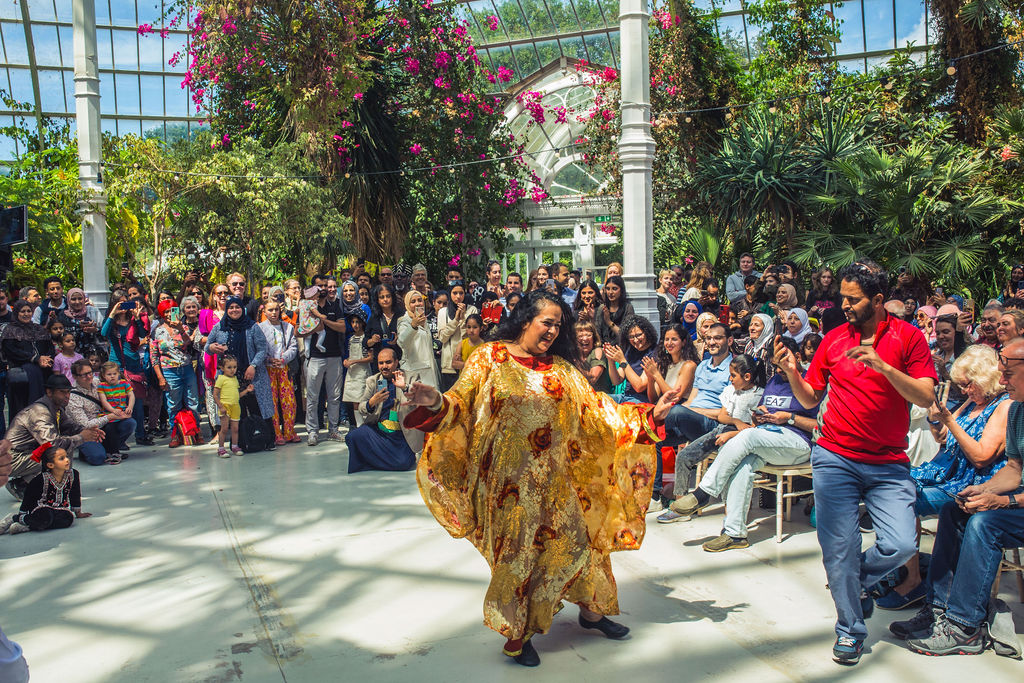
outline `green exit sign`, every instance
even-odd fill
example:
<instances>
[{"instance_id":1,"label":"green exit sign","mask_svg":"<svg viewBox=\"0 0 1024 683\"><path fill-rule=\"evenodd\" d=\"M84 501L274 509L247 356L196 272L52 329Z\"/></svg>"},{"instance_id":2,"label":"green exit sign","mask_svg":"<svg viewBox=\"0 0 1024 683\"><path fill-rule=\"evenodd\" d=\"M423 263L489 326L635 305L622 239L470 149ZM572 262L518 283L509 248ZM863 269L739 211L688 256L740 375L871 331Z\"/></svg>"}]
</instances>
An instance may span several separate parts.
<instances>
[{"instance_id":1,"label":"green exit sign","mask_svg":"<svg viewBox=\"0 0 1024 683\"><path fill-rule=\"evenodd\" d=\"M594 220L598 223L604 223L621 221L621 216L612 216L606 215L604 216L596 216Z\"/></svg>"}]
</instances>

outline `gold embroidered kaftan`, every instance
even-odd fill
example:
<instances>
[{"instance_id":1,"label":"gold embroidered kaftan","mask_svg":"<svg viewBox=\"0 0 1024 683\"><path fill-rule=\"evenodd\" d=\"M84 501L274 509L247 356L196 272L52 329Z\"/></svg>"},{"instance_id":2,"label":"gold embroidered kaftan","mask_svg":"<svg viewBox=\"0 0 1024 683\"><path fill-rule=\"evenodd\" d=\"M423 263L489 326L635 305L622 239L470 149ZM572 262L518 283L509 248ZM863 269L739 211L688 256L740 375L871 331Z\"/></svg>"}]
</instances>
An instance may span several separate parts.
<instances>
[{"instance_id":1,"label":"gold embroidered kaftan","mask_svg":"<svg viewBox=\"0 0 1024 683\"><path fill-rule=\"evenodd\" d=\"M563 598L602 614L618 614L617 596L609 552L639 549L645 530L644 514L651 497L656 464L647 404L616 405L608 396L594 391L582 373L557 356L548 370L533 370L516 361L502 342L484 344L472 354L455 386L445 395L445 411L436 429L429 434L417 470L418 485L431 513L454 538L469 538L489 563L493 575L484 602L484 624L509 639L547 632Z\"/></svg>"}]
</instances>

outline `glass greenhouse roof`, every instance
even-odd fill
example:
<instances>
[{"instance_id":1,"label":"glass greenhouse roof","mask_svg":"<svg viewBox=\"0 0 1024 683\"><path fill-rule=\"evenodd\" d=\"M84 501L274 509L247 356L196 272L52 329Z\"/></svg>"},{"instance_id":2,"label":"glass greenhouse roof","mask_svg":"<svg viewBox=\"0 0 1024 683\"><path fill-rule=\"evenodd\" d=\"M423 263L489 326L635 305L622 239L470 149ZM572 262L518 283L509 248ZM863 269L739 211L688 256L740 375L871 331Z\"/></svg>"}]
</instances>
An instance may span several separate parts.
<instances>
[{"instance_id":1,"label":"glass greenhouse roof","mask_svg":"<svg viewBox=\"0 0 1024 683\"><path fill-rule=\"evenodd\" d=\"M117 134L131 133L172 139L188 134L200 125L200 118L190 106L188 94L181 86L185 65L169 66L168 61L175 50L186 47L189 37L184 30L171 30L169 40L161 40L158 34L139 36L136 27L147 22L159 31L164 0L95 0L98 31L103 130ZM620 44L618 26L619 0L458 0L457 12L466 20L482 55L495 72L500 65L512 70L520 84L553 64L574 59L618 69ZM831 8L843 22L841 39L836 45L837 61L849 71L864 71L883 60L896 48L913 41L922 54L935 35L927 0L849 0ZM39 107L45 116L74 118L71 0L27 0L39 82ZM20 102L35 102L25 26L18 0L0 0L0 87ZM719 12L717 23L721 38L746 61L759 52L758 28L746 22L744 0L692 0L699 9ZM586 176L570 164L557 170L571 187L586 183ZM12 139L0 136L0 158L10 158L17 153ZM16 113L0 107L0 126L12 125Z\"/></svg>"}]
</instances>

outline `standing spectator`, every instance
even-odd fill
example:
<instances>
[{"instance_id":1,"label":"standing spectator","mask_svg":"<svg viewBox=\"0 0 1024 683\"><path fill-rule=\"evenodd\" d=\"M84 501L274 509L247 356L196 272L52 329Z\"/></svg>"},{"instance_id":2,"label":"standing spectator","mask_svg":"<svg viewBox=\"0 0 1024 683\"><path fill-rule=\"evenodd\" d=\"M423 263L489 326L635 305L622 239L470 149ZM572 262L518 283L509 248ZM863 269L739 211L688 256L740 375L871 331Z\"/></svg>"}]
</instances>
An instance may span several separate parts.
<instances>
[{"instance_id":1,"label":"standing spectator","mask_svg":"<svg viewBox=\"0 0 1024 683\"><path fill-rule=\"evenodd\" d=\"M491 260L486 263L485 270L486 281L484 290L496 293L500 299L505 295L505 289L501 283L502 270L499 262L495 260Z\"/></svg>"},{"instance_id":2,"label":"standing spectator","mask_svg":"<svg viewBox=\"0 0 1024 683\"><path fill-rule=\"evenodd\" d=\"M42 325L32 322L32 308L25 300L19 300L11 307L15 319L7 324L0 335L0 348L9 366L7 381L7 401L11 418L27 406L43 396L45 380L52 370L55 350L48 332Z\"/></svg>"},{"instance_id":3,"label":"standing spectator","mask_svg":"<svg viewBox=\"0 0 1024 683\"><path fill-rule=\"evenodd\" d=\"M536 269L529 274L528 291L533 291L538 289L542 289L544 285L549 278L549 269L544 264L540 264Z\"/></svg>"},{"instance_id":4,"label":"standing spectator","mask_svg":"<svg viewBox=\"0 0 1024 683\"><path fill-rule=\"evenodd\" d=\"M237 271L227 277L226 283L230 291L230 295L240 299L247 317L254 321L258 319L258 312L261 301L249 296L246 292L246 277Z\"/></svg>"},{"instance_id":5,"label":"standing spectator","mask_svg":"<svg viewBox=\"0 0 1024 683\"><path fill-rule=\"evenodd\" d=\"M283 304L273 299L265 305L264 311L266 318L259 326L267 341L268 348L266 365L270 383L273 403L273 422L276 444L280 445L302 441L295 431L296 404L294 387L289 375L289 364L297 357L298 348L293 326L281 319Z\"/></svg>"},{"instance_id":6,"label":"standing spectator","mask_svg":"<svg viewBox=\"0 0 1024 683\"><path fill-rule=\"evenodd\" d=\"M809 316L816 318L820 318L824 311L840 306L839 285L831 268L823 267L812 273L811 278L812 287L806 302L809 307Z\"/></svg>"},{"instance_id":7,"label":"standing spectator","mask_svg":"<svg viewBox=\"0 0 1024 683\"><path fill-rule=\"evenodd\" d=\"M6 289L0 286L0 324L11 322L14 318L9 302L9 296Z\"/></svg>"},{"instance_id":8,"label":"standing spectator","mask_svg":"<svg viewBox=\"0 0 1024 683\"><path fill-rule=\"evenodd\" d=\"M343 309L338 294L338 284L335 278L327 278L326 292L318 292L318 305L309 312L324 325L323 343L311 343L306 375L306 408L305 412L308 446L315 446L318 442L319 397L323 386L327 405L328 440L340 442L343 438L339 432L342 377L343 340L346 330Z\"/></svg>"},{"instance_id":9,"label":"standing spectator","mask_svg":"<svg viewBox=\"0 0 1024 683\"><path fill-rule=\"evenodd\" d=\"M761 274L755 270L755 260L752 254L745 252L740 255L739 262L739 269L727 277L726 282L726 297L730 304L735 300L741 298L746 294L746 290L744 282L747 277L752 276L759 278Z\"/></svg>"},{"instance_id":10,"label":"standing spectator","mask_svg":"<svg viewBox=\"0 0 1024 683\"><path fill-rule=\"evenodd\" d=\"M391 285L383 282L376 287L371 295L371 314L368 320L366 332L366 345L373 357L379 347L397 348L397 328L398 320L404 312L401 300L397 298L395 288Z\"/></svg>"},{"instance_id":11,"label":"standing spectator","mask_svg":"<svg viewBox=\"0 0 1024 683\"><path fill-rule=\"evenodd\" d=\"M435 388L439 387L438 372L433 351L433 345L426 318L424 297L418 291L410 291L404 298L406 313L398 320L397 339L401 352L401 367L409 384L418 381Z\"/></svg>"},{"instance_id":12,"label":"standing spectator","mask_svg":"<svg viewBox=\"0 0 1024 683\"><path fill-rule=\"evenodd\" d=\"M416 263L412 269L412 289L418 292L425 297L428 296L431 288L428 282L428 273L426 267L420 263Z\"/></svg>"},{"instance_id":13,"label":"standing spectator","mask_svg":"<svg viewBox=\"0 0 1024 683\"><path fill-rule=\"evenodd\" d=\"M671 314L675 304L675 299L669 292L671 287L673 274L671 270L660 270L658 278L659 285L656 291L658 296L657 303L659 314L659 318L662 329L666 328L671 322Z\"/></svg>"},{"instance_id":14,"label":"standing spectator","mask_svg":"<svg viewBox=\"0 0 1024 683\"><path fill-rule=\"evenodd\" d=\"M1008 281L1006 285L1002 290L998 298L1000 303L1005 304L1012 299L1024 297L1024 264L1015 264L1011 269Z\"/></svg>"},{"instance_id":15,"label":"standing spectator","mask_svg":"<svg viewBox=\"0 0 1024 683\"><path fill-rule=\"evenodd\" d=\"M362 398L365 387L365 380L371 373L369 372L371 360L366 344L366 319L358 312L345 317L352 332L349 338L347 355L343 362L345 373L342 401L347 406L353 406L352 425L357 426L362 424L362 416L358 409L358 403Z\"/></svg>"},{"instance_id":16,"label":"standing spectator","mask_svg":"<svg viewBox=\"0 0 1024 683\"><path fill-rule=\"evenodd\" d=\"M203 369L201 373L207 411L207 416L211 429L211 443L217 440L217 434L221 426L218 407L214 399L213 389L217 374L217 366L218 358L216 354L210 354L205 352L208 336L213 328L220 322L225 312L225 306L230 293L230 288L225 284L218 284L211 290L210 307L199 312L198 329L200 337L197 341L199 348L203 350L202 359Z\"/></svg>"},{"instance_id":17,"label":"standing spectator","mask_svg":"<svg viewBox=\"0 0 1024 683\"><path fill-rule=\"evenodd\" d=\"M66 332L71 332L75 338L76 347L81 351L87 350L97 345L99 341L99 335L103 319L97 308L88 303L84 292L81 288L73 287L67 292L67 306L57 314L57 320L63 323Z\"/></svg>"},{"instance_id":18,"label":"standing spectator","mask_svg":"<svg viewBox=\"0 0 1024 683\"><path fill-rule=\"evenodd\" d=\"M159 387L165 398L169 424L173 433L168 447L175 448L182 444L181 435L175 425L175 418L180 411L186 409L192 413L197 426L199 422L198 403L198 383L192 363L193 358L192 349L193 340L185 329L179 309L177 315L172 318L170 314L176 308L173 299L168 299L158 304L158 313L161 323L152 332L150 338L150 354L152 367Z\"/></svg>"},{"instance_id":19,"label":"standing spectator","mask_svg":"<svg viewBox=\"0 0 1024 683\"><path fill-rule=\"evenodd\" d=\"M1004 310L997 324L997 338L1000 344L1004 346L1011 340L1017 337L1024 335L1024 311L1014 309Z\"/></svg>"},{"instance_id":20,"label":"standing spectator","mask_svg":"<svg viewBox=\"0 0 1024 683\"><path fill-rule=\"evenodd\" d=\"M820 413L821 431L812 451L817 532L830 589L838 614L833 660L851 666L859 661L867 631L864 619L873 612L873 603L865 589L908 560L916 550L914 504L916 496L906 453L910 403L924 408L933 404L936 373L924 337L915 327L884 312L889 277L876 263L862 260L844 268L841 274L842 307L849 323L828 332L803 378L797 356L776 340L776 357L798 402L811 410L828 394ZM873 521L877 542L862 554L857 509L863 500Z\"/></svg>"},{"instance_id":21,"label":"standing spectator","mask_svg":"<svg viewBox=\"0 0 1024 683\"><path fill-rule=\"evenodd\" d=\"M400 263L393 268L393 284L399 300L404 300L405 295L409 290L412 271L411 267L404 263Z\"/></svg>"},{"instance_id":22,"label":"standing spectator","mask_svg":"<svg viewBox=\"0 0 1024 683\"><path fill-rule=\"evenodd\" d=\"M595 329L597 325L596 311L601 302L601 295L600 290L597 285L593 280L586 280L580 286L576 298L571 307L572 312L578 322L587 322L595 324ZM596 343L599 348L602 344L602 340L599 336Z\"/></svg>"},{"instance_id":23,"label":"standing spectator","mask_svg":"<svg viewBox=\"0 0 1024 683\"><path fill-rule=\"evenodd\" d=\"M119 290L114 292L112 299L114 302L100 332L108 341L110 349L110 359L121 367L126 377L131 383L134 399L134 407L132 416L136 423L136 444L143 446L153 446L153 440L146 434L144 405L149 389L142 358L139 340L148 334L142 321L143 310L137 301L128 301L123 292ZM156 418L151 415L151 424L156 424Z\"/></svg>"},{"instance_id":24,"label":"standing spectator","mask_svg":"<svg viewBox=\"0 0 1024 683\"><path fill-rule=\"evenodd\" d=\"M577 292L569 288L569 277L570 269L568 265L560 262L557 262L552 265L552 278L557 284L560 294L567 305L572 306L576 298Z\"/></svg>"},{"instance_id":25,"label":"standing spectator","mask_svg":"<svg viewBox=\"0 0 1024 683\"><path fill-rule=\"evenodd\" d=\"M58 351L54 357L53 372L65 375L70 381L74 382L71 366L77 361L83 358L81 354L77 352L74 333L66 332L62 336L57 351Z\"/></svg>"},{"instance_id":26,"label":"standing spectator","mask_svg":"<svg viewBox=\"0 0 1024 683\"><path fill-rule=\"evenodd\" d=\"M605 283L607 283L609 278L613 277L617 277L621 278L624 274L624 269L622 264L618 262L612 262L605 268Z\"/></svg>"},{"instance_id":27,"label":"standing spectator","mask_svg":"<svg viewBox=\"0 0 1024 683\"><path fill-rule=\"evenodd\" d=\"M595 310L594 319L603 343L616 344L619 340L621 323L627 318L634 315L634 309L629 300L624 281L621 276L614 275L606 278L604 287L602 291L602 301L599 307Z\"/></svg>"},{"instance_id":28,"label":"standing spectator","mask_svg":"<svg viewBox=\"0 0 1024 683\"><path fill-rule=\"evenodd\" d=\"M799 266L792 260L785 260L777 268L778 275L780 280L780 285L788 284L793 286L796 294L796 303L794 306L802 306L806 297L806 293L801 278Z\"/></svg>"},{"instance_id":29,"label":"standing spectator","mask_svg":"<svg viewBox=\"0 0 1024 683\"><path fill-rule=\"evenodd\" d=\"M523 286L521 274L514 272L510 272L506 277L505 293L504 296L514 292L523 293Z\"/></svg>"},{"instance_id":30,"label":"standing spectator","mask_svg":"<svg viewBox=\"0 0 1024 683\"><path fill-rule=\"evenodd\" d=\"M44 281L44 288L47 298L40 303L33 313L32 322L44 325L52 318L56 318L58 313L64 309L67 305L64 295L63 283L60 277L54 276L49 276Z\"/></svg>"},{"instance_id":31,"label":"standing spectator","mask_svg":"<svg viewBox=\"0 0 1024 683\"><path fill-rule=\"evenodd\" d=\"M979 334L978 343L991 347L997 350L1001 347L1001 343L998 338L997 331L998 322L1004 311L1003 305L993 301L986 305L982 312L981 318L977 329Z\"/></svg>"},{"instance_id":32,"label":"standing spectator","mask_svg":"<svg viewBox=\"0 0 1024 683\"><path fill-rule=\"evenodd\" d=\"M233 296L228 299L225 315L209 334L205 352L220 356L229 352L237 361L237 371L241 378L239 383L251 384L253 394L257 405L253 406L251 401L241 401L242 418L249 414L259 415L266 422L268 433L273 429L273 416L274 412L273 397L267 367L268 344L263 332L245 312L241 298Z\"/></svg>"},{"instance_id":33,"label":"standing spectator","mask_svg":"<svg viewBox=\"0 0 1024 683\"><path fill-rule=\"evenodd\" d=\"M457 281L450 287L447 307L437 311L437 338L441 345L440 364L441 379L440 384L440 390L445 393L457 380L459 373L457 368L453 365L453 361L457 359L461 360L460 345L465 334L466 319L471 315L478 313L477 307L465 303L466 292L461 281Z\"/></svg>"}]
</instances>

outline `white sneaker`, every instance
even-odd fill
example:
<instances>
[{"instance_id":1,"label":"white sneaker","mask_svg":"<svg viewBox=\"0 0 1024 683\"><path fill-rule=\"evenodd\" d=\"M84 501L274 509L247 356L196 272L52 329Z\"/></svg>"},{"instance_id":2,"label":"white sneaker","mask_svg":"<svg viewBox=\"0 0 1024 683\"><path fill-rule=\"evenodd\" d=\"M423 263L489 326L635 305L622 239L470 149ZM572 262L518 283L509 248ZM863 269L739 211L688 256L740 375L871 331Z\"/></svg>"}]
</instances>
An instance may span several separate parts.
<instances>
[{"instance_id":1,"label":"white sneaker","mask_svg":"<svg viewBox=\"0 0 1024 683\"><path fill-rule=\"evenodd\" d=\"M26 532L30 531L30 527L22 523L18 522L15 522L10 525L9 529L9 533L12 535Z\"/></svg>"},{"instance_id":2,"label":"white sneaker","mask_svg":"<svg viewBox=\"0 0 1024 683\"><path fill-rule=\"evenodd\" d=\"M0 520L0 535L7 533L9 529L14 522L15 516L14 512L6 517Z\"/></svg>"},{"instance_id":3,"label":"white sneaker","mask_svg":"<svg viewBox=\"0 0 1024 683\"><path fill-rule=\"evenodd\" d=\"M318 438L316 433L312 433L308 435L307 441L307 445L312 447L318 445Z\"/></svg>"},{"instance_id":4,"label":"white sneaker","mask_svg":"<svg viewBox=\"0 0 1024 683\"><path fill-rule=\"evenodd\" d=\"M327 435L327 440L340 442L344 441L344 436L338 431L330 431Z\"/></svg>"}]
</instances>

